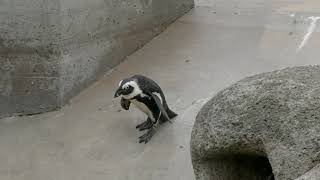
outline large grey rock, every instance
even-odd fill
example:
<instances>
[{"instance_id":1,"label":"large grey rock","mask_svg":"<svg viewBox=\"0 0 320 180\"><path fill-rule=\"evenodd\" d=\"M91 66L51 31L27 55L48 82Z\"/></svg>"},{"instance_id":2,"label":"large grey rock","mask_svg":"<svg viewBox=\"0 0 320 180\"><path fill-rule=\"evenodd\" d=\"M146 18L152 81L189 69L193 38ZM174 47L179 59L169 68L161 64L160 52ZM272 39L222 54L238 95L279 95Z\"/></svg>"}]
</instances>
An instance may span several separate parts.
<instances>
[{"instance_id":1,"label":"large grey rock","mask_svg":"<svg viewBox=\"0 0 320 180\"><path fill-rule=\"evenodd\" d=\"M246 180L257 179L265 180L273 172L276 180L292 180L298 178L312 180L312 176L320 179L317 166L320 162L320 66L302 67L288 68L283 70L265 73L246 78L223 90L205 104L198 114L193 128L191 142L191 152L195 174L198 180Z\"/></svg>"},{"instance_id":2,"label":"large grey rock","mask_svg":"<svg viewBox=\"0 0 320 180\"><path fill-rule=\"evenodd\" d=\"M104 73L110 70L122 61L125 57L139 48L167 27L172 22L192 8L194 4L193 0L132 0L128 1L106 0L25 0L0 0L0 116L16 113L21 114L32 114L51 110L61 106L69 99L91 83Z\"/></svg>"},{"instance_id":3,"label":"large grey rock","mask_svg":"<svg viewBox=\"0 0 320 180\"><path fill-rule=\"evenodd\" d=\"M318 165L306 173L302 176L294 180L319 180L320 178L320 164Z\"/></svg>"}]
</instances>

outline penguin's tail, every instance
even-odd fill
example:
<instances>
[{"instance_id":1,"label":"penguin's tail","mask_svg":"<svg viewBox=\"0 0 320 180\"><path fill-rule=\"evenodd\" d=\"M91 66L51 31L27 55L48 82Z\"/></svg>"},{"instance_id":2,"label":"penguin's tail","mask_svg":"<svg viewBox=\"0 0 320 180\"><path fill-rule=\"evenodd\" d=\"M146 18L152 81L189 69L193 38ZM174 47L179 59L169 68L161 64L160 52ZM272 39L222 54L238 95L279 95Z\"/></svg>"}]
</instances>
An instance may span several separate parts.
<instances>
[{"instance_id":1,"label":"penguin's tail","mask_svg":"<svg viewBox=\"0 0 320 180\"><path fill-rule=\"evenodd\" d=\"M167 111L168 117L171 119L177 116L178 114L174 112L168 108Z\"/></svg>"},{"instance_id":2,"label":"penguin's tail","mask_svg":"<svg viewBox=\"0 0 320 180\"><path fill-rule=\"evenodd\" d=\"M171 124L172 122L173 121L169 120L177 116L178 114L174 112L168 108L166 111L169 118L169 119L166 118L162 115L161 114L160 121L161 123L165 123L163 122L169 121Z\"/></svg>"}]
</instances>

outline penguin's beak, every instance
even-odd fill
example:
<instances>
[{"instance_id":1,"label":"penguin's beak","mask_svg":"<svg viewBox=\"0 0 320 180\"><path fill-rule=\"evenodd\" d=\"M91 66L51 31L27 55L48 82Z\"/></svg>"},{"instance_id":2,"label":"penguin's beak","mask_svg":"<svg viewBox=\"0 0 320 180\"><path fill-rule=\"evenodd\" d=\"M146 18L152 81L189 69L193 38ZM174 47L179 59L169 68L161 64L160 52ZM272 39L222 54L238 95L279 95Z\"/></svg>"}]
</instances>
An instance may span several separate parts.
<instances>
[{"instance_id":1,"label":"penguin's beak","mask_svg":"<svg viewBox=\"0 0 320 180\"><path fill-rule=\"evenodd\" d=\"M121 94L122 96L123 91L121 87L119 87L117 91L115 93L114 98L116 98L120 96Z\"/></svg>"}]
</instances>

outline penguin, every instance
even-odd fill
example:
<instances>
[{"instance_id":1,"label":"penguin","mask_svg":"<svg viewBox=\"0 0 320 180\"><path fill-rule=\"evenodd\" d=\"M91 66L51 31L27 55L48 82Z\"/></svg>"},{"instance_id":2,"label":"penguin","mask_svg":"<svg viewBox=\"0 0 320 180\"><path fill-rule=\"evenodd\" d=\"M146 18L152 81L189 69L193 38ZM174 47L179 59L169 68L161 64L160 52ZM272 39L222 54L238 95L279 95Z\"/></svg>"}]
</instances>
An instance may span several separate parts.
<instances>
[{"instance_id":1,"label":"penguin","mask_svg":"<svg viewBox=\"0 0 320 180\"><path fill-rule=\"evenodd\" d=\"M144 122L135 127L141 131L148 130L146 133L139 137L139 143L148 143L154 134L157 127L161 123L168 121L177 116L177 114L169 108L167 103L163 92L159 85L154 81L146 76L140 75L135 75L131 77L124 79L119 82L119 86L114 95L114 98L121 97L120 103L123 109L129 110L131 103L135 105L138 109L147 115L148 119Z\"/></svg>"}]
</instances>

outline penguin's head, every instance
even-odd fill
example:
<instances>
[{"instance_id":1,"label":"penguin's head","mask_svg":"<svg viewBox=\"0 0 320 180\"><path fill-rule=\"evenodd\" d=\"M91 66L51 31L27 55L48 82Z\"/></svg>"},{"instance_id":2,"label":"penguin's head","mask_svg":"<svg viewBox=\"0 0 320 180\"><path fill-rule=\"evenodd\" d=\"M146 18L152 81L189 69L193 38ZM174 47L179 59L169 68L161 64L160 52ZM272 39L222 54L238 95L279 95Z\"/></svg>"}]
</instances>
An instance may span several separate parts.
<instances>
[{"instance_id":1,"label":"penguin's head","mask_svg":"<svg viewBox=\"0 0 320 180\"><path fill-rule=\"evenodd\" d=\"M114 98L121 96L126 99L130 99L142 93L141 89L139 87L136 79L128 78L130 79L125 79L121 81L120 80L119 86L116 92L115 93Z\"/></svg>"}]
</instances>

